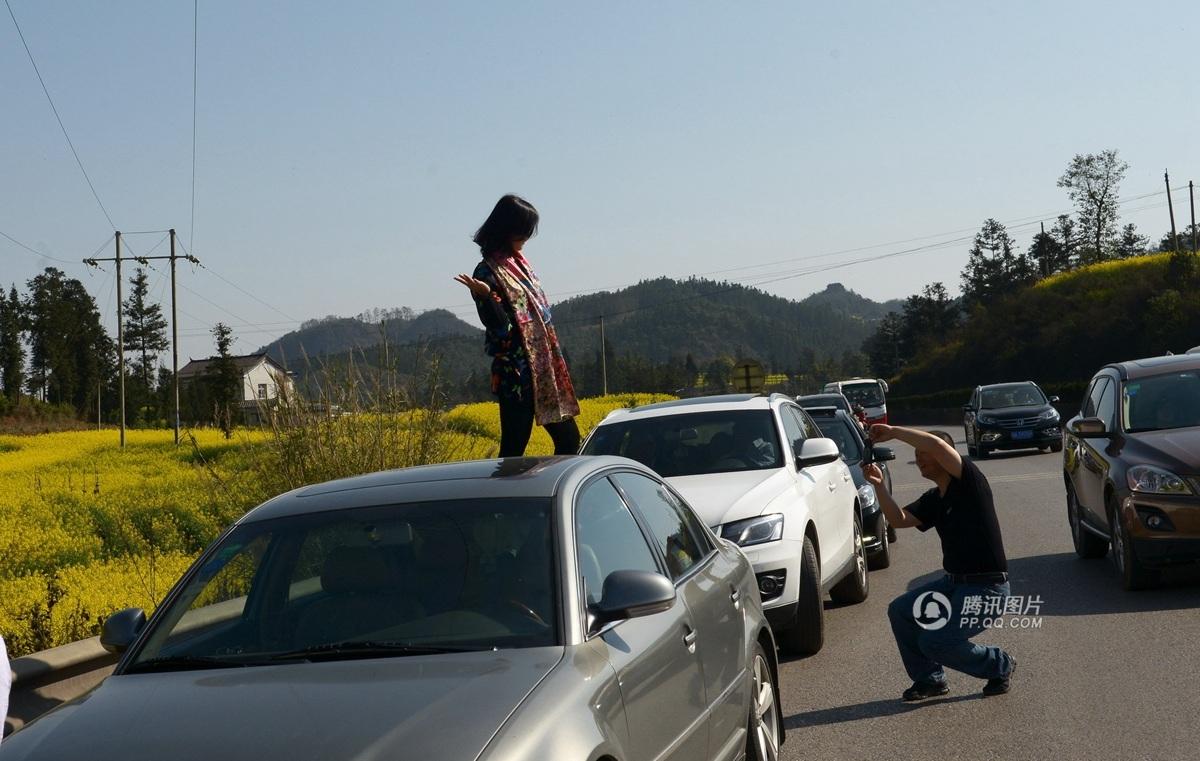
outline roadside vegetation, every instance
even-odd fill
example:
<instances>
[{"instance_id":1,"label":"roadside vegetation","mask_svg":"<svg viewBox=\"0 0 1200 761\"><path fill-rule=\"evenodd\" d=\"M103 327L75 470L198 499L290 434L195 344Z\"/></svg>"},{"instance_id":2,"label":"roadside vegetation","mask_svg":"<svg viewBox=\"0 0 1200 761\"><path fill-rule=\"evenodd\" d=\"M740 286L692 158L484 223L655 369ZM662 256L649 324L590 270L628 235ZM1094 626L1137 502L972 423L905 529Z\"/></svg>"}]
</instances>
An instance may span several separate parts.
<instances>
[{"instance_id":1,"label":"roadside vegetation","mask_svg":"<svg viewBox=\"0 0 1200 761\"><path fill-rule=\"evenodd\" d=\"M450 409L409 407L412 398L400 393L390 398L374 398L331 415L321 403L284 406L274 425L260 429L238 428L228 440L218 428L193 429L176 448L170 430L129 430L125 450L118 449L115 429L59 432L36 435L0 435L0 627L13 657L94 636L110 613L131 605L151 611L192 561L229 524L269 496L303 485L387 468L494 456L498 448L498 407L493 403L470 404ZM627 394L581 400L580 430L586 432L613 409L671 398L663 395ZM542 428L536 428L527 454L548 455L554 448ZM348 385L342 391L344 403L355 396Z\"/></svg>"}]
</instances>

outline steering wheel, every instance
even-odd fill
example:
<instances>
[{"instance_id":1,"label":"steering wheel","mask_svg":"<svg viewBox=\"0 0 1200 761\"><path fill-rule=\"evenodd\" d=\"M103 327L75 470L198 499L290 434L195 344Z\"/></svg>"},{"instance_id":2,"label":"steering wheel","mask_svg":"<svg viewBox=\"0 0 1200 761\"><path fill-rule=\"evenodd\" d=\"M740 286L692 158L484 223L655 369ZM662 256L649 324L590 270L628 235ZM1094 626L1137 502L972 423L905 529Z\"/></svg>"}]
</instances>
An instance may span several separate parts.
<instances>
[{"instance_id":1,"label":"steering wheel","mask_svg":"<svg viewBox=\"0 0 1200 761\"><path fill-rule=\"evenodd\" d=\"M521 613L524 617L538 624L539 626L546 627L547 625L543 618L534 610L526 604L514 598L509 598L505 601L509 606Z\"/></svg>"}]
</instances>

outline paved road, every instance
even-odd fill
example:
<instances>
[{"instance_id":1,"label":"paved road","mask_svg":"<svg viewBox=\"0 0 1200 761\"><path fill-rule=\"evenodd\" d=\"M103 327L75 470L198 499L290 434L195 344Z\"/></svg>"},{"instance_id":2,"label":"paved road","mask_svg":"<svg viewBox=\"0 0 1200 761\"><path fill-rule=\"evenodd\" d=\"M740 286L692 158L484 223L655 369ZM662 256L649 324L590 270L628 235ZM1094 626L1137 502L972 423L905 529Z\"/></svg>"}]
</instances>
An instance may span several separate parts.
<instances>
[{"instance_id":1,"label":"paved road","mask_svg":"<svg viewBox=\"0 0 1200 761\"><path fill-rule=\"evenodd\" d=\"M1132 593L1121 590L1110 559L1086 561L1075 556L1067 527L1060 455L1031 452L997 454L979 464L991 482L1009 561L1013 595L1041 595L1041 629L984 632L975 641L1000 645L1017 656L1020 666L1009 695L983 699L982 681L948 670L951 692L946 696L918 704L903 704L898 696L910 683L902 667L886 618L886 605L901 592L941 571L940 547L936 534L901 529L890 569L872 572L869 600L857 606L826 607L826 645L816 656L781 663L782 700L788 737L781 756L785 759L1156 759L1200 759L1200 572L1177 573L1164 589ZM912 449L897 442L893 475L897 500L906 505L928 486L912 463Z\"/></svg>"}]
</instances>

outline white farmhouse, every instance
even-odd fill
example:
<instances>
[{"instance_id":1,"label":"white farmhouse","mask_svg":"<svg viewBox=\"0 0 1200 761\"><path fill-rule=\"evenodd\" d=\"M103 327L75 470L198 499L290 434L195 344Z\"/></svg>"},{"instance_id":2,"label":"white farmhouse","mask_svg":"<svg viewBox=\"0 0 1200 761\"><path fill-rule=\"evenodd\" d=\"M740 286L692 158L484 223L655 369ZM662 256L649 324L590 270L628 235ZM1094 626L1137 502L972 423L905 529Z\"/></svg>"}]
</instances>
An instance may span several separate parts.
<instances>
[{"instance_id":1,"label":"white farmhouse","mask_svg":"<svg viewBox=\"0 0 1200 761\"><path fill-rule=\"evenodd\" d=\"M231 358L242 374L242 391L241 406L244 419L248 424L257 424L262 420L261 410L270 408L282 393L290 396L294 391L294 383L284 368L264 353L251 355L236 356ZM205 375L210 365L216 358L212 357L204 360L192 360L179 371L180 384L188 383Z\"/></svg>"}]
</instances>

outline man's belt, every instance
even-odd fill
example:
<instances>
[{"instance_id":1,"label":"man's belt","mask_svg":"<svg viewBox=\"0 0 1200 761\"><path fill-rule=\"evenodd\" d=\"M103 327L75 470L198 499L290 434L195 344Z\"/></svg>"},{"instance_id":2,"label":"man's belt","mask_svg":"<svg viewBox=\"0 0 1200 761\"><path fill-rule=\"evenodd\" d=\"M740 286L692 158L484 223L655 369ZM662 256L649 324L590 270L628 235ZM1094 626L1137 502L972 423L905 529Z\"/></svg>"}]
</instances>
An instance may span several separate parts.
<instances>
[{"instance_id":1,"label":"man's belt","mask_svg":"<svg viewBox=\"0 0 1200 761\"><path fill-rule=\"evenodd\" d=\"M956 584L1001 584L1008 581L1008 576L1006 572L989 572L985 573L972 573L960 574L948 573L949 580Z\"/></svg>"}]
</instances>

